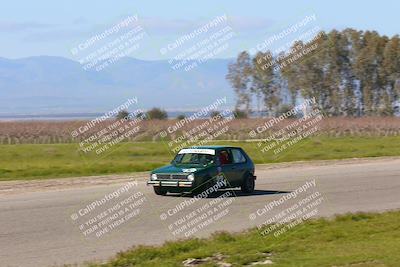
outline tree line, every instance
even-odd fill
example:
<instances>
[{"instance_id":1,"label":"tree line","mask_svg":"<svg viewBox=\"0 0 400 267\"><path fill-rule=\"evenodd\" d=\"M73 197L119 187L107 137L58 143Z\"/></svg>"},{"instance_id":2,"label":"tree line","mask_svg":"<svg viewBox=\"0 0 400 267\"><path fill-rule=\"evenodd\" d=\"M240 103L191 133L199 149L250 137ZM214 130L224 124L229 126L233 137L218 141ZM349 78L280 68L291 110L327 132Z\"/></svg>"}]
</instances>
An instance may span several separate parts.
<instances>
[{"instance_id":1,"label":"tree line","mask_svg":"<svg viewBox=\"0 0 400 267\"><path fill-rule=\"evenodd\" d=\"M155 107L145 112L137 112L132 113L127 110L120 110L116 116L115 117L116 119L121 120L130 120L135 118L139 118L145 120L166 120L169 118L168 113L166 110L159 108ZM234 118L238 119L247 118L247 113L246 113L241 110L237 110L237 109L233 111L233 114ZM222 116L220 111L216 110L213 110L209 112L208 116L211 118L215 117ZM187 116L184 114L180 114L175 117L175 119L180 120L184 120Z\"/></svg>"},{"instance_id":2,"label":"tree line","mask_svg":"<svg viewBox=\"0 0 400 267\"><path fill-rule=\"evenodd\" d=\"M265 51L252 55L245 51L241 52L233 63L229 64L227 77L237 96L236 108L242 110L248 114L256 109L270 115L274 115L296 105L299 99L316 97L319 109L327 116L367 116L376 115L385 116L399 114L400 82L400 39L398 35L392 37L382 36L374 31L359 31L352 29L346 29L342 31L333 30L328 33L320 32L317 37L307 42L298 41L293 44L290 50L274 55L269 51Z\"/></svg>"}]
</instances>

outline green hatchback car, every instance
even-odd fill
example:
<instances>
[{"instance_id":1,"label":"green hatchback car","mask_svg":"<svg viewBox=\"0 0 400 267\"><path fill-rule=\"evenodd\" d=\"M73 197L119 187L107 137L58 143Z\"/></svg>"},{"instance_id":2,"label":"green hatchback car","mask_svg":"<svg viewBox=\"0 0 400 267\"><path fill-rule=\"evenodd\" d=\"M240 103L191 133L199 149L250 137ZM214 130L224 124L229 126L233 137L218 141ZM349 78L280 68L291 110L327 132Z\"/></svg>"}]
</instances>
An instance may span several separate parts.
<instances>
[{"instance_id":1,"label":"green hatchback car","mask_svg":"<svg viewBox=\"0 0 400 267\"><path fill-rule=\"evenodd\" d=\"M240 187L243 192L250 193L254 192L256 178L254 165L251 159L242 148L238 147L224 146L200 146L181 149L169 165L153 170L150 175L150 179L146 184L154 186L154 192L158 195L166 195L168 192L173 193L191 193L203 190L214 185L219 181L223 180L224 184L223 188L231 188Z\"/></svg>"}]
</instances>

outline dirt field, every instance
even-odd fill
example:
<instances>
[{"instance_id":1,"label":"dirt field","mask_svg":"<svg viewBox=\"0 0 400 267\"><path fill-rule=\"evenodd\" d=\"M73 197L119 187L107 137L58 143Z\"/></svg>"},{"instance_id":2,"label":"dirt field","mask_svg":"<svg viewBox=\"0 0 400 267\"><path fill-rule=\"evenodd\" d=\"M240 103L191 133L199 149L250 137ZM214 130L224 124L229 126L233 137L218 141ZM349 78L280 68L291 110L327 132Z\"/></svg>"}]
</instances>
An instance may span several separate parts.
<instances>
[{"instance_id":1,"label":"dirt field","mask_svg":"<svg viewBox=\"0 0 400 267\"><path fill-rule=\"evenodd\" d=\"M78 142L103 129L115 122L115 120L109 120L96 124L84 133L74 138L71 133L89 122L87 121L31 121L9 122L0 122L0 144L7 144L30 143L34 144L65 143ZM320 123L320 134L333 137L348 136L391 136L400 135L400 118L388 117L367 117L363 118L324 118ZM262 125L270 119L266 118L258 118L256 119L237 119L230 122L226 125L229 127L228 131L218 137L217 139L228 140L244 140L251 139L249 132ZM126 140L131 141L155 141L160 139L159 133L171 126L177 123L177 120L152 120L140 122L140 131ZM203 123L207 119L199 119L185 125L168 137L172 139L184 131L188 131L193 128ZM259 135L254 138L266 138L272 131L276 131L293 122L295 119L287 119Z\"/></svg>"}]
</instances>

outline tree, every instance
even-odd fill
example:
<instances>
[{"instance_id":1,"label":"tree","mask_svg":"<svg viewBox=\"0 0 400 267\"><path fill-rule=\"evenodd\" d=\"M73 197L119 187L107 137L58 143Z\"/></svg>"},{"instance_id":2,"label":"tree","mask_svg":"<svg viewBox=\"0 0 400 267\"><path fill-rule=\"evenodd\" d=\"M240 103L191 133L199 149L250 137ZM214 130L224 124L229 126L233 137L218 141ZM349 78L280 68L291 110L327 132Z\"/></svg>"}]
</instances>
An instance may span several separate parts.
<instances>
[{"instance_id":1,"label":"tree","mask_svg":"<svg viewBox=\"0 0 400 267\"><path fill-rule=\"evenodd\" d=\"M220 111L214 110L215 111L211 111L209 116L212 118L214 117L221 116L221 115Z\"/></svg>"},{"instance_id":2,"label":"tree","mask_svg":"<svg viewBox=\"0 0 400 267\"><path fill-rule=\"evenodd\" d=\"M148 111L147 110L146 117L149 119L153 119L164 120L168 118L168 115L166 111L155 107Z\"/></svg>"},{"instance_id":3,"label":"tree","mask_svg":"<svg viewBox=\"0 0 400 267\"><path fill-rule=\"evenodd\" d=\"M251 98L250 91L250 86L252 71L250 55L245 51L240 53L235 63L229 64L228 73L226 77L231 84L234 89L237 96L237 101L236 108L242 108L248 113L250 113Z\"/></svg>"},{"instance_id":4,"label":"tree","mask_svg":"<svg viewBox=\"0 0 400 267\"><path fill-rule=\"evenodd\" d=\"M382 58L380 54L379 37L377 33L375 32L366 31L361 37L361 47L359 50L354 67L354 71L358 80L360 84L361 94L360 100L362 104L362 114L369 115L376 114L377 108L377 103L380 93L380 82L378 74L378 65L382 62Z\"/></svg>"},{"instance_id":5,"label":"tree","mask_svg":"<svg viewBox=\"0 0 400 267\"><path fill-rule=\"evenodd\" d=\"M138 119L143 119L141 120L146 119L147 119L147 113L144 113L140 111L141 112L137 112L135 117Z\"/></svg>"},{"instance_id":6,"label":"tree","mask_svg":"<svg viewBox=\"0 0 400 267\"><path fill-rule=\"evenodd\" d=\"M300 41L293 44L289 55L286 56L290 62L283 72L284 76L289 80L288 84L294 92L298 91L303 98L311 98L315 97L320 109L324 111L326 104L327 96L328 92L324 89L324 71L321 65L321 59L317 56L315 56L315 52L311 52L307 54L301 54L305 51L309 51L315 43L309 43L305 44ZM290 61L293 59L299 57L297 56L302 55L295 61ZM295 105L295 99L292 100L292 105ZM294 95L295 98L298 95Z\"/></svg>"},{"instance_id":7,"label":"tree","mask_svg":"<svg viewBox=\"0 0 400 267\"><path fill-rule=\"evenodd\" d=\"M234 114L235 119L243 119L248 118L248 114L244 111L237 109L235 109L233 114Z\"/></svg>"},{"instance_id":8,"label":"tree","mask_svg":"<svg viewBox=\"0 0 400 267\"><path fill-rule=\"evenodd\" d=\"M182 120L186 118L187 117L183 114L181 114L177 116L176 119L178 120Z\"/></svg>"},{"instance_id":9,"label":"tree","mask_svg":"<svg viewBox=\"0 0 400 267\"><path fill-rule=\"evenodd\" d=\"M348 93L348 80L345 73L348 60L346 48L347 42L341 33L335 30L326 35L325 41L322 45L322 51L319 55L320 65L324 69L323 74L324 78L323 87L325 92L324 107L325 112L329 115L337 116L343 112L343 101L346 93Z\"/></svg>"},{"instance_id":10,"label":"tree","mask_svg":"<svg viewBox=\"0 0 400 267\"><path fill-rule=\"evenodd\" d=\"M117 119L120 120L125 119L123 120L128 120L130 115L130 113L126 110L121 110L121 112L120 110L116 116Z\"/></svg>"},{"instance_id":11,"label":"tree","mask_svg":"<svg viewBox=\"0 0 400 267\"><path fill-rule=\"evenodd\" d=\"M236 108L249 114L251 107L251 99L257 99L257 110L261 110L261 104L270 115L281 111L277 108L287 104L294 106L299 98L315 98L319 108L325 115L334 116L392 115L400 113L400 39L398 35L389 38L381 35L374 31L359 31L352 29L346 29L342 31L333 30L328 33L318 33L317 37L306 43L299 41L294 43L289 51L284 51L274 58L269 52L259 53L252 57L245 52L240 53L234 63L229 65L227 78L231 84L237 96L237 103Z\"/></svg>"},{"instance_id":12,"label":"tree","mask_svg":"<svg viewBox=\"0 0 400 267\"><path fill-rule=\"evenodd\" d=\"M289 65L281 70L281 76L286 80L286 84L289 92L290 92L290 103L293 107L296 103L296 99L299 93L299 81L297 77L300 74L299 65L295 64L289 64ZM285 58L286 55L282 52L278 57L278 64L280 64L281 60L281 59Z\"/></svg>"},{"instance_id":13,"label":"tree","mask_svg":"<svg viewBox=\"0 0 400 267\"><path fill-rule=\"evenodd\" d=\"M293 109L293 106L285 104L284 104L277 110L276 115L278 117L286 113L287 113ZM290 118L294 118L296 117L293 113L288 117Z\"/></svg>"},{"instance_id":14,"label":"tree","mask_svg":"<svg viewBox=\"0 0 400 267\"><path fill-rule=\"evenodd\" d=\"M397 85L400 80L400 39L398 35L396 35L389 40L386 44L383 53L383 57L382 66L380 70L380 74L382 78L383 82L384 95L383 99L384 103L381 104L380 109L380 113L383 115L392 115L395 111L394 106L395 102L399 100L399 94Z\"/></svg>"},{"instance_id":15,"label":"tree","mask_svg":"<svg viewBox=\"0 0 400 267\"><path fill-rule=\"evenodd\" d=\"M260 113L260 103L262 99L262 101L268 113L271 114L276 107L279 103L279 87L274 85L274 72L272 64L273 60L274 60L272 55L269 51L265 53L259 52L255 55L252 61L252 79L251 92L256 95L257 103L257 108Z\"/></svg>"}]
</instances>

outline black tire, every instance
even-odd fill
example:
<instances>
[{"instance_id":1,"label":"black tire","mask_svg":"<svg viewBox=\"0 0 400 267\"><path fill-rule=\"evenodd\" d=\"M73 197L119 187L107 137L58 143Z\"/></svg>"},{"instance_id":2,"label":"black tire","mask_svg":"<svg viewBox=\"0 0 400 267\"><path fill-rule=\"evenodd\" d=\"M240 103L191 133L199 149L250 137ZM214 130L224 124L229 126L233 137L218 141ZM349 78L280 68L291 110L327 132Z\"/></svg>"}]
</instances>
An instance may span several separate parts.
<instances>
[{"instance_id":1,"label":"black tire","mask_svg":"<svg viewBox=\"0 0 400 267\"><path fill-rule=\"evenodd\" d=\"M255 188L255 180L253 176L251 175L246 175L241 186L241 191L244 193L253 193Z\"/></svg>"},{"instance_id":2,"label":"black tire","mask_svg":"<svg viewBox=\"0 0 400 267\"><path fill-rule=\"evenodd\" d=\"M167 190L163 188L158 186L154 186L153 188L156 195L160 195L165 196L167 194Z\"/></svg>"}]
</instances>

